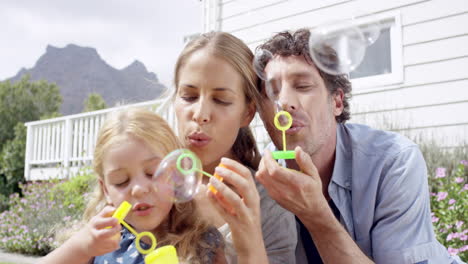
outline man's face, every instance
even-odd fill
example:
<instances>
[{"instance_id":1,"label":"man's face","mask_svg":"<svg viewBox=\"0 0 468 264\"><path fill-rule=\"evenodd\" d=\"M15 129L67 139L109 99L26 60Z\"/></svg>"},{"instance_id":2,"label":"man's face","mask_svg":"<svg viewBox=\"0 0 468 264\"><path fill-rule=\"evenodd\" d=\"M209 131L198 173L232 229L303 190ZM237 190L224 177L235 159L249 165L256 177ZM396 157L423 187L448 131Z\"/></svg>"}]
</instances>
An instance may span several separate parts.
<instances>
[{"instance_id":1,"label":"man's face","mask_svg":"<svg viewBox=\"0 0 468 264\"><path fill-rule=\"evenodd\" d=\"M311 155L317 154L326 143L331 144L334 140L337 122L334 118L342 113L343 109L342 98L343 98L341 90L335 95L330 95L325 86L324 82L315 66L309 63L301 56L291 56L285 57L275 56L267 65L265 69L267 80L262 90L263 97L260 112L261 117L269 134L277 148L283 150L282 136L282 132L274 126L274 116L277 110L276 104L286 111L290 113L293 119L292 126L286 132L286 144L288 150L292 150L298 145ZM273 95L274 99L268 97L267 94ZM272 92L265 91L270 88Z\"/></svg>"}]
</instances>

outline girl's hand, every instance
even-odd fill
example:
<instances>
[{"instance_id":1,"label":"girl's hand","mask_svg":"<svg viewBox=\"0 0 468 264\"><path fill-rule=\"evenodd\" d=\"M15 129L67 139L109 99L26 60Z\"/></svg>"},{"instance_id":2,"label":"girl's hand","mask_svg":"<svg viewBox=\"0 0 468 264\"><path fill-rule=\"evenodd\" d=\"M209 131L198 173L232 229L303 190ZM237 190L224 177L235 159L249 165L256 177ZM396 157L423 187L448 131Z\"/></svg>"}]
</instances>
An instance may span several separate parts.
<instances>
[{"instance_id":1,"label":"girl's hand","mask_svg":"<svg viewBox=\"0 0 468 264\"><path fill-rule=\"evenodd\" d=\"M76 234L76 239L80 241L81 249L84 254L92 258L93 257L98 256L117 250L119 247L121 226L116 218L111 217L116 208L107 205L100 213L92 218L80 232Z\"/></svg>"},{"instance_id":2,"label":"girl's hand","mask_svg":"<svg viewBox=\"0 0 468 264\"><path fill-rule=\"evenodd\" d=\"M254 179L249 169L237 162L227 158L222 158L221 162L226 168L217 166L214 172L223 178L223 182L213 177L210 180L210 184L217 190L216 194L207 189L207 194L210 201L216 209L223 217L230 227L235 248L240 259L239 263L243 262L248 263L267 263L266 252L262 236L260 206L260 197L255 185Z\"/></svg>"},{"instance_id":3,"label":"girl's hand","mask_svg":"<svg viewBox=\"0 0 468 264\"><path fill-rule=\"evenodd\" d=\"M116 208L107 205L99 214L95 216L78 232L58 248L39 260L40 264L58 263L79 264L90 263L94 257L114 251L119 248L120 236L121 227L117 219L111 217Z\"/></svg>"}]
</instances>

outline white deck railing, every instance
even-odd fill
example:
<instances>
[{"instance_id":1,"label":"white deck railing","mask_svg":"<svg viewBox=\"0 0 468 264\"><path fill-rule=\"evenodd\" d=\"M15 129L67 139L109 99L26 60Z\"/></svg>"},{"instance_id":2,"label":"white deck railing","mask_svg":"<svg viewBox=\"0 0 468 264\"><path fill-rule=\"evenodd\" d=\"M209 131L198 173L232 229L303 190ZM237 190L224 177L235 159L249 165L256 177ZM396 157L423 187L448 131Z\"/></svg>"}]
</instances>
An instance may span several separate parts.
<instances>
[{"instance_id":1,"label":"white deck railing","mask_svg":"<svg viewBox=\"0 0 468 264\"><path fill-rule=\"evenodd\" d=\"M71 168L75 168L91 162L95 143L98 132L105 119L107 114L114 111L130 107L144 107L156 112L165 118L172 127L175 127L175 117L171 108L170 99L159 99L135 104L116 107L102 110L38 121L29 122L25 124L27 128L27 133L25 159L25 170L24 175L26 180L33 180L48 179L55 176L47 175L52 172L61 174L61 177L67 177Z\"/></svg>"},{"instance_id":2,"label":"white deck railing","mask_svg":"<svg viewBox=\"0 0 468 264\"><path fill-rule=\"evenodd\" d=\"M108 113L125 108L138 106L147 108L161 115L177 133L176 120L172 105L171 99L167 98L139 103L79 114L45 120L29 122L25 124L27 128L27 132L24 176L26 180L46 180L52 178L62 178L69 177L80 167L91 162L95 143L99 129L103 123ZM260 149L267 143L269 139L258 116L252 122L251 126L255 135Z\"/></svg>"}]
</instances>

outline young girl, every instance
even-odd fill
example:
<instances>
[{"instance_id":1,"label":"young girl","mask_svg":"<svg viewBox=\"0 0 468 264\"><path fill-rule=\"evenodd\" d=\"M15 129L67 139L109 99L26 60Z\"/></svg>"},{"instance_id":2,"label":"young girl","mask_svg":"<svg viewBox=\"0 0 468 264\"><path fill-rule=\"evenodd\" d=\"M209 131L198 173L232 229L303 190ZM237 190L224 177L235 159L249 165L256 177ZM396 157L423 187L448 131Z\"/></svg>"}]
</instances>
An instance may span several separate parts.
<instances>
[{"instance_id":1,"label":"young girl","mask_svg":"<svg viewBox=\"0 0 468 264\"><path fill-rule=\"evenodd\" d=\"M204 34L188 43L177 60L174 75L175 92L174 97L174 106L178 122L179 135L185 146L197 154L201 160L205 171L218 174L224 178L223 183L213 178L209 181L218 191L217 196L208 191L200 192L196 198L197 210L222 233L226 241L226 256L229 263L294 263L297 238L294 215L285 210L269 197L262 185L258 184L254 181L253 175L258 166L260 156L252 133L248 127L256 111L256 102L260 102L260 94L257 86L258 80L252 65L253 55L251 51L241 40L230 34L222 32L212 32ZM227 202L232 208L223 207ZM217 167L221 163L228 168ZM206 177L204 183L209 184Z\"/></svg>"},{"instance_id":2,"label":"young girl","mask_svg":"<svg viewBox=\"0 0 468 264\"><path fill-rule=\"evenodd\" d=\"M181 263L225 263L222 237L216 229L211 227L196 214L193 201L179 204L174 204L157 192L152 183L152 177L162 159L170 152L180 147L178 140L168 125L160 116L146 110L136 108L115 113L108 118L100 131L95 148L93 164L99 182L94 199L89 203L84 215L84 221L88 223L61 246L42 259L40 263L65 263L69 264L80 263L143 263L143 257L136 249L134 236L126 229L120 226L117 219L110 217L118 205L124 201L130 202L133 206L125 221L139 233L143 231L151 231L157 239L157 246L175 245ZM148 237L142 237L143 242L150 244ZM116 238L120 231L120 239Z\"/></svg>"}]
</instances>

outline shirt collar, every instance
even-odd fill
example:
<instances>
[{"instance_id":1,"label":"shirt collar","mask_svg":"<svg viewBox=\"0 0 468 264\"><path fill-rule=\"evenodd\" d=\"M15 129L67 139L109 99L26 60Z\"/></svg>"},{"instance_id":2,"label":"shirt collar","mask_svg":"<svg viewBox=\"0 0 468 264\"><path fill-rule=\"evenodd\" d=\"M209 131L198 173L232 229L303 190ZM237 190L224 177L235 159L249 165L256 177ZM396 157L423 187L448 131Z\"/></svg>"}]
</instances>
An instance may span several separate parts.
<instances>
[{"instance_id":1,"label":"shirt collar","mask_svg":"<svg viewBox=\"0 0 468 264\"><path fill-rule=\"evenodd\" d=\"M337 135L335 155L335 161L331 181L332 182L346 189L351 190L351 185L352 165L351 161L352 153L349 142L349 135L348 135L344 124L340 123L337 126Z\"/></svg>"}]
</instances>

